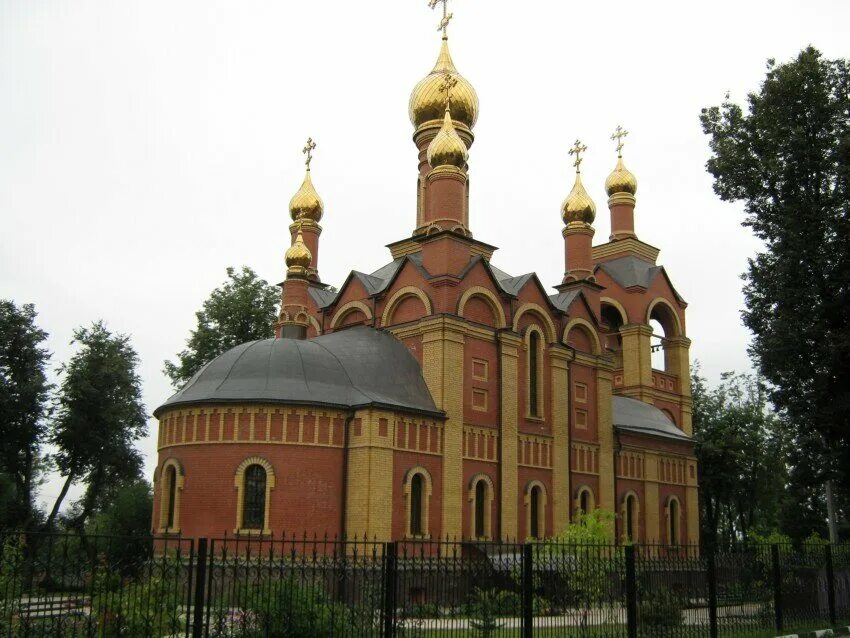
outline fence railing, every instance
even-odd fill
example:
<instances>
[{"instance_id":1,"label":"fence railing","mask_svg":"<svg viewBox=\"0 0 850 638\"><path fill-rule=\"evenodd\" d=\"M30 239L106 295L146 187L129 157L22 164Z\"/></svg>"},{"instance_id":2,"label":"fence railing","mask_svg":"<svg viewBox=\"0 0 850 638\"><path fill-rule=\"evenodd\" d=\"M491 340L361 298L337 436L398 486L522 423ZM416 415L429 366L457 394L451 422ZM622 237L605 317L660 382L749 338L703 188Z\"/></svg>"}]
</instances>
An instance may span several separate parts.
<instances>
[{"instance_id":1,"label":"fence railing","mask_svg":"<svg viewBox=\"0 0 850 638\"><path fill-rule=\"evenodd\" d=\"M697 547L582 545L548 542L529 543L413 540L393 542L285 537L233 537L191 539L175 537L120 538L92 535L17 533L0 535L0 637L140 637L243 638L307 636L457 636L573 636L606 638L671 637L760 637L809 628L825 628L850 619L850 551L846 547L753 545L730 551L706 552Z\"/></svg>"}]
</instances>

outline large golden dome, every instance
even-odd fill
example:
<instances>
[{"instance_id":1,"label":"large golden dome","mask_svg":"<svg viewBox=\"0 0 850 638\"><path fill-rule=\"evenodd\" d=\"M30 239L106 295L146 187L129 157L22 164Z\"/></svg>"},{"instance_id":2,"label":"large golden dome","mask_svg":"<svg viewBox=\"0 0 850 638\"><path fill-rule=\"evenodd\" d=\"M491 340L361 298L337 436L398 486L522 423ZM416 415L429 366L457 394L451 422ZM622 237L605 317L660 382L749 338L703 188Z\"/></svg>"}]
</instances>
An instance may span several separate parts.
<instances>
[{"instance_id":1,"label":"large golden dome","mask_svg":"<svg viewBox=\"0 0 850 638\"><path fill-rule=\"evenodd\" d=\"M464 77L459 74L452 60L448 46L448 40L444 37L437 62L430 74L418 83L411 93L409 104L409 114L411 122L417 129L427 122L442 120L447 102L447 95L439 89L449 74L457 83L451 91L452 118L457 123L463 124L471 130L476 123L479 111L478 97L473 87Z\"/></svg>"},{"instance_id":2,"label":"large golden dome","mask_svg":"<svg viewBox=\"0 0 850 638\"><path fill-rule=\"evenodd\" d=\"M618 193L626 193L632 195L636 195L637 185L636 177L625 167L622 157L618 157L618 162L613 172L606 178L605 187L608 195L611 196Z\"/></svg>"},{"instance_id":3,"label":"large golden dome","mask_svg":"<svg viewBox=\"0 0 850 638\"><path fill-rule=\"evenodd\" d=\"M441 129L429 145L427 152L428 163L434 168L441 166L454 166L461 169L465 167L468 156L468 151L463 141L457 133L454 127L450 109L446 107Z\"/></svg>"},{"instance_id":4,"label":"large golden dome","mask_svg":"<svg viewBox=\"0 0 850 638\"><path fill-rule=\"evenodd\" d=\"M289 205L291 217L295 221L302 219L309 219L318 223L321 219L323 214L323 204L322 200L316 191L312 182L309 167L308 168L302 184L298 191L292 198Z\"/></svg>"},{"instance_id":5,"label":"large golden dome","mask_svg":"<svg viewBox=\"0 0 850 638\"><path fill-rule=\"evenodd\" d=\"M300 227L295 240L285 254L285 262L289 272L298 273L303 273L309 268L312 261L312 254L303 241L303 237Z\"/></svg>"},{"instance_id":6,"label":"large golden dome","mask_svg":"<svg viewBox=\"0 0 850 638\"><path fill-rule=\"evenodd\" d=\"M581 222L590 224L594 221L596 212L596 206L584 187L579 173L577 172L574 186L562 205L562 217L565 224L576 222Z\"/></svg>"}]
</instances>

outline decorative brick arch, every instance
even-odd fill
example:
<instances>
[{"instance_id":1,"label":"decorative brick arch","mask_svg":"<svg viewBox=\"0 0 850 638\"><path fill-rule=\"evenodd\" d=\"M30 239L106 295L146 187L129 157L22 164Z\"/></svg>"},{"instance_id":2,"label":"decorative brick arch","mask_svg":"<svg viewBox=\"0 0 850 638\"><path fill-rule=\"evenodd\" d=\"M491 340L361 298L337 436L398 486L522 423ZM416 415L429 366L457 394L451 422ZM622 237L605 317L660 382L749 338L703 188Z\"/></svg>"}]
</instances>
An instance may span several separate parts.
<instances>
[{"instance_id":1,"label":"decorative brick arch","mask_svg":"<svg viewBox=\"0 0 850 638\"><path fill-rule=\"evenodd\" d=\"M549 343L555 342L557 338L557 332L554 323L546 310L539 305L534 303L529 302L522 305L515 313L512 327L514 332L519 332L519 321L525 313L530 312L538 316L546 329L546 338Z\"/></svg>"},{"instance_id":2,"label":"decorative brick arch","mask_svg":"<svg viewBox=\"0 0 850 638\"><path fill-rule=\"evenodd\" d=\"M585 330L590 337L591 342L593 346L593 354L600 354L602 350L600 340L595 328L590 322L580 317L573 317L567 324L564 330L562 340L565 345L568 339L569 334L572 329L577 328Z\"/></svg>"},{"instance_id":3,"label":"decorative brick arch","mask_svg":"<svg viewBox=\"0 0 850 638\"><path fill-rule=\"evenodd\" d=\"M430 538L430 502L432 494L432 479L430 474L427 469L421 466L416 466L409 469L405 474L403 486L403 493L405 500L405 536L408 538ZM413 536L411 528L411 499L413 477L417 475L422 476L424 490L422 495L421 512L422 534L419 536Z\"/></svg>"},{"instance_id":4,"label":"decorative brick arch","mask_svg":"<svg viewBox=\"0 0 850 638\"><path fill-rule=\"evenodd\" d=\"M275 487L275 475L273 467L267 459L255 456L244 459L237 467L234 478L234 485L237 493L236 508L236 522L234 533L245 534L271 534L269 522L271 490ZM243 514L245 479L245 472L251 465L258 465L264 468L266 475L265 508L264 515L264 530L248 530L243 528Z\"/></svg>"},{"instance_id":5,"label":"decorative brick arch","mask_svg":"<svg viewBox=\"0 0 850 638\"><path fill-rule=\"evenodd\" d=\"M170 456L162 465L158 474L160 490L159 533L180 533L180 506L185 476L183 465L176 459ZM168 526L168 509L171 487L166 480L169 468L174 468L174 478L175 484L174 488L173 519L172 524Z\"/></svg>"},{"instance_id":6,"label":"decorative brick arch","mask_svg":"<svg viewBox=\"0 0 850 638\"><path fill-rule=\"evenodd\" d=\"M682 519L683 515L681 503L675 495L668 497L664 510L666 526L667 545L680 545L682 540Z\"/></svg>"},{"instance_id":7,"label":"decorative brick arch","mask_svg":"<svg viewBox=\"0 0 850 638\"><path fill-rule=\"evenodd\" d=\"M498 329L506 327L506 318L501 304L496 296L488 289L481 286L473 286L464 292L459 301L458 305L457 314L462 317L467 302L472 298L477 296L485 299L492 310L496 319Z\"/></svg>"},{"instance_id":8,"label":"decorative brick arch","mask_svg":"<svg viewBox=\"0 0 850 638\"><path fill-rule=\"evenodd\" d=\"M405 298L411 296L417 297L423 304L425 308L427 317L433 313L431 301L422 290L414 286L406 286L396 291L390 298L385 307L381 319L381 326L388 326L392 318L392 315L401 301Z\"/></svg>"},{"instance_id":9,"label":"decorative brick arch","mask_svg":"<svg viewBox=\"0 0 850 638\"><path fill-rule=\"evenodd\" d=\"M638 542L640 535L640 500L636 492L632 490L628 490L623 496L621 504L620 513L622 524L622 532L621 537L623 541ZM627 510L629 498L633 498L635 506L633 513L634 537L629 537L628 520L628 510Z\"/></svg>"},{"instance_id":10,"label":"decorative brick arch","mask_svg":"<svg viewBox=\"0 0 850 638\"><path fill-rule=\"evenodd\" d=\"M621 316L623 326L624 325L628 325L630 322L627 311L623 305L618 301L612 298L608 297L600 297L600 304L606 304L618 310Z\"/></svg>"},{"instance_id":11,"label":"decorative brick arch","mask_svg":"<svg viewBox=\"0 0 850 638\"><path fill-rule=\"evenodd\" d=\"M595 498L594 492L590 486L583 484L575 491L574 511L577 513L581 511L581 500L582 494L586 493L588 495L587 502L588 505L586 513L589 513L596 509Z\"/></svg>"},{"instance_id":12,"label":"decorative brick arch","mask_svg":"<svg viewBox=\"0 0 850 638\"><path fill-rule=\"evenodd\" d=\"M539 488L540 492L540 500L538 504L538 515L537 526L539 535L538 538L544 538L546 535L546 509L548 501L547 491L545 486L540 480L533 480L526 483L524 498L523 502L526 508L526 512L525 516L526 522L526 537L531 539L531 517L532 513L531 502L531 496L533 488Z\"/></svg>"},{"instance_id":13,"label":"decorative brick arch","mask_svg":"<svg viewBox=\"0 0 850 638\"><path fill-rule=\"evenodd\" d=\"M685 336L684 331L682 327L680 318L678 313L671 303L666 299L662 297L657 297L651 301L647 309L645 320L646 325L649 325L651 320L652 314L657 306L664 306L668 313L672 318L675 334L665 334L665 338L669 338L679 336Z\"/></svg>"},{"instance_id":14,"label":"decorative brick arch","mask_svg":"<svg viewBox=\"0 0 850 638\"><path fill-rule=\"evenodd\" d=\"M347 303L340 307L334 315L331 321L330 329L335 329L345 317L347 315L355 311L359 311L364 313L367 319L372 319L373 317L371 309L361 301L355 300Z\"/></svg>"}]
</instances>

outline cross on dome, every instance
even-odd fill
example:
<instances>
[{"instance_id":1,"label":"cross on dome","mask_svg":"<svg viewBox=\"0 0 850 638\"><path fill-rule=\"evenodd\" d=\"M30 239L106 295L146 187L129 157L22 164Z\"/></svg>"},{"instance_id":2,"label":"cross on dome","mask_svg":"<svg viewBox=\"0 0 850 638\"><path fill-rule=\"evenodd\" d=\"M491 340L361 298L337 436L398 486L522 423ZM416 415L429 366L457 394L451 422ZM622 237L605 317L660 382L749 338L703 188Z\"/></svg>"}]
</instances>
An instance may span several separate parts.
<instances>
[{"instance_id":1,"label":"cross on dome","mask_svg":"<svg viewBox=\"0 0 850 638\"><path fill-rule=\"evenodd\" d=\"M309 172L310 166L312 159L312 152L316 147L316 143L309 137L305 146L302 151L306 156L305 163Z\"/></svg>"},{"instance_id":2,"label":"cross on dome","mask_svg":"<svg viewBox=\"0 0 850 638\"><path fill-rule=\"evenodd\" d=\"M615 131L613 135L612 133L611 139L617 142L616 149L619 157L623 157L621 152L624 145L623 139L630 133L622 127L623 126L618 125Z\"/></svg>"},{"instance_id":3,"label":"cross on dome","mask_svg":"<svg viewBox=\"0 0 850 638\"><path fill-rule=\"evenodd\" d=\"M448 72L444 76L443 80L439 87L440 92L446 94L446 110L449 111L451 102L451 91L458 83L458 79Z\"/></svg>"},{"instance_id":4,"label":"cross on dome","mask_svg":"<svg viewBox=\"0 0 850 638\"><path fill-rule=\"evenodd\" d=\"M575 155L575 159L573 163L576 169L576 173L580 173L580 165L583 160L580 155L587 150L587 146L582 144L577 138L572 148L569 151L569 155Z\"/></svg>"},{"instance_id":5,"label":"cross on dome","mask_svg":"<svg viewBox=\"0 0 850 638\"><path fill-rule=\"evenodd\" d=\"M447 8L447 4L448 0L428 0L429 7L432 9L436 8L438 4L442 4L442 12L443 14L437 30L442 30L444 39L447 37L447 28L453 17L453 13L448 13Z\"/></svg>"}]
</instances>

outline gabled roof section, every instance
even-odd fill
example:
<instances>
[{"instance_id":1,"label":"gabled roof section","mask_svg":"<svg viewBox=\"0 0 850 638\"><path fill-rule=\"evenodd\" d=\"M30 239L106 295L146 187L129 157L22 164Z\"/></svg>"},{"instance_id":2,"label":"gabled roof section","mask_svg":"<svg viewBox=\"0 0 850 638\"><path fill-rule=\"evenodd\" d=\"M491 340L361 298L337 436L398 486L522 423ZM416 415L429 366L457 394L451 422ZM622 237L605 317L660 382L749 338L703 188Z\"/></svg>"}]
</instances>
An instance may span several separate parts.
<instances>
[{"instance_id":1,"label":"gabled roof section","mask_svg":"<svg viewBox=\"0 0 850 638\"><path fill-rule=\"evenodd\" d=\"M338 292L328 289L312 286L308 288L308 293L320 309L329 306L334 303L338 295Z\"/></svg>"},{"instance_id":2,"label":"gabled roof section","mask_svg":"<svg viewBox=\"0 0 850 638\"><path fill-rule=\"evenodd\" d=\"M687 435L674 424L663 411L654 406L636 399L620 396L612 396L613 425L616 429L633 433L678 440L684 442L691 442L692 438Z\"/></svg>"},{"instance_id":3,"label":"gabled roof section","mask_svg":"<svg viewBox=\"0 0 850 638\"><path fill-rule=\"evenodd\" d=\"M601 263L596 266L604 270L621 286L626 289L637 286L637 287L648 288L654 279L662 270L662 266L656 266L648 262L633 256L625 256L610 261Z\"/></svg>"}]
</instances>

